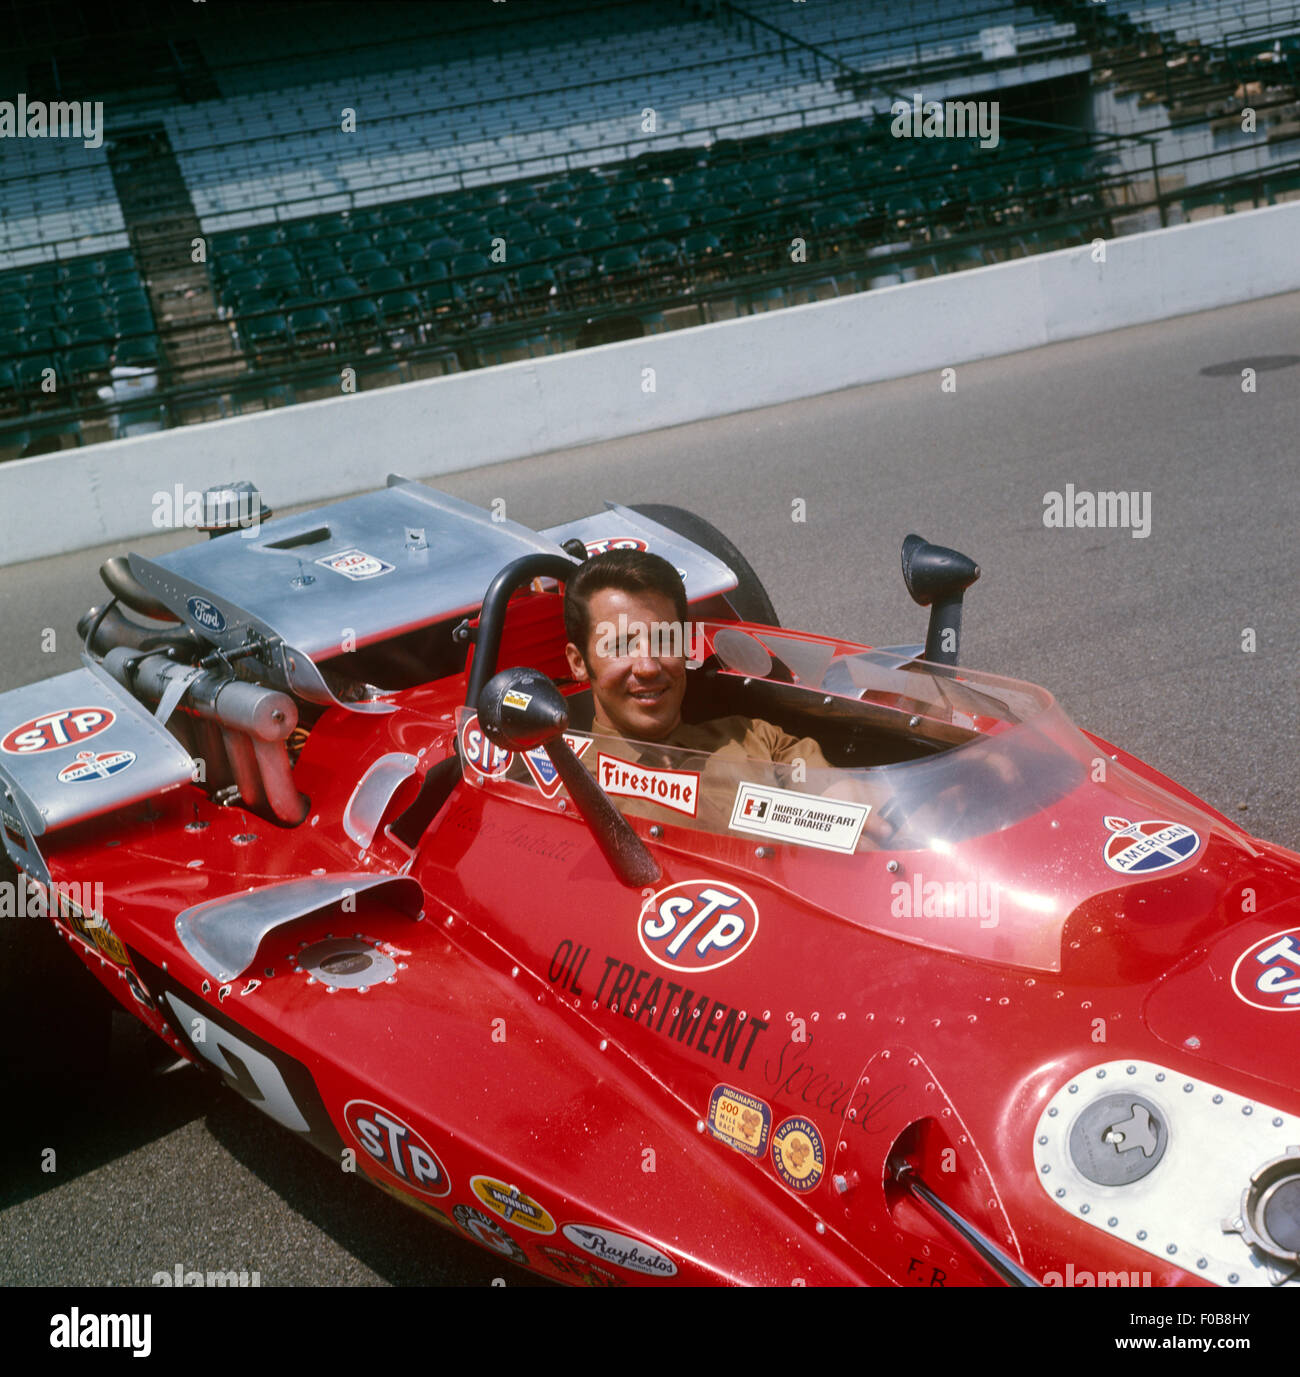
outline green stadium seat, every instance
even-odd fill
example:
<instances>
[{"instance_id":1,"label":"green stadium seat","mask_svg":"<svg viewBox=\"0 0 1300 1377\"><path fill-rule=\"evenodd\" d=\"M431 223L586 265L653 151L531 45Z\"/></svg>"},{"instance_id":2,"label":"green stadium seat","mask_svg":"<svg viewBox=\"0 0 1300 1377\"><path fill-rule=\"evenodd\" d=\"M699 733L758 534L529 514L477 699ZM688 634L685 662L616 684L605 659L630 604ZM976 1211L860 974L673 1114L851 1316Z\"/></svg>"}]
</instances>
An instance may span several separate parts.
<instances>
[{"instance_id":1,"label":"green stadium seat","mask_svg":"<svg viewBox=\"0 0 1300 1377\"><path fill-rule=\"evenodd\" d=\"M390 266L383 266L376 269L367 275L365 285L366 291L377 297L382 293L403 290L407 285L407 280L401 269Z\"/></svg>"},{"instance_id":2,"label":"green stadium seat","mask_svg":"<svg viewBox=\"0 0 1300 1377\"><path fill-rule=\"evenodd\" d=\"M74 380L81 381L108 376L111 366L111 358L108 348L101 344L88 344L72 349L68 355L68 371Z\"/></svg>"},{"instance_id":3,"label":"green stadium seat","mask_svg":"<svg viewBox=\"0 0 1300 1377\"><path fill-rule=\"evenodd\" d=\"M375 248L367 248L354 253L349 260L349 269L352 276L360 277L377 268L387 266L388 262L387 256L382 250Z\"/></svg>"},{"instance_id":4,"label":"green stadium seat","mask_svg":"<svg viewBox=\"0 0 1300 1377\"><path fill-rule=\"evenodd\" d=\"M333 340L335 333L334 323L326 310L317 306L292 311L288 317L288 323L295 345L320 345L327 344Z\"/></svg>"}]
</instances>

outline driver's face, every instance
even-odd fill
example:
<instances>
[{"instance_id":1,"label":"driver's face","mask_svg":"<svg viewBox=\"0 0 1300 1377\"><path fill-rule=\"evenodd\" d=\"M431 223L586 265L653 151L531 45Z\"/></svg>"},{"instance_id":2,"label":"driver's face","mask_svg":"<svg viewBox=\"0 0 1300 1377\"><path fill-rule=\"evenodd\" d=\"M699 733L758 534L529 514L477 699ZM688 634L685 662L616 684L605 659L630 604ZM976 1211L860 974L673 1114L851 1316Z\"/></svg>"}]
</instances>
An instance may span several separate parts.
<instances>
[{"instance_id":1,"label":"driver's face","mask_svg":"<svg viewBox=\"0 0 1300 1377\"><path fill-rule=\"evenodd\" d=\"M662 741L679 725L685 685L685 655L651 654L667 648L686 648L687 628L682 626L679 637L669 636L667 628L676 625L677 614L671 599L654 592L630 593L617 589L600 589L587 600L591 631L585 657L572 642L565 649L573 678L591 683L595 707L595 731L610 730L636 740ZM657 645L650 629L657 624L661 629Z\"/></svg>"}]
</instances>

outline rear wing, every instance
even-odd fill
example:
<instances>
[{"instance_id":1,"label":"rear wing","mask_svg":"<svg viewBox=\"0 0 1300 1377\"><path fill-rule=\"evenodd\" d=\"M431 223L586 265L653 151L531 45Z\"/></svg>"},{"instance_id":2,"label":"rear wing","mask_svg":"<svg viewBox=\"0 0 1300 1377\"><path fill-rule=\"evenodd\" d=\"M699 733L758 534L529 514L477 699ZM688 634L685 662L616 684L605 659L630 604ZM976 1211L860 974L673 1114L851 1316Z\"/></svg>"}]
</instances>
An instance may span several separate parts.
<instances>
[{"instance_id":1,"label":"rear wing","mask_svg":"<svg viewBox=\"0 0 1300 1377\"><path fill-rule=\"evenodd\" d=\"M97 666L90 665L55 677L0 694L0 832L8 859L34 879L48 886L50 878L39 840L47 835L150 799L190 782L195 764L179 742L133 696Z\"/></svg>"}]
</instances>

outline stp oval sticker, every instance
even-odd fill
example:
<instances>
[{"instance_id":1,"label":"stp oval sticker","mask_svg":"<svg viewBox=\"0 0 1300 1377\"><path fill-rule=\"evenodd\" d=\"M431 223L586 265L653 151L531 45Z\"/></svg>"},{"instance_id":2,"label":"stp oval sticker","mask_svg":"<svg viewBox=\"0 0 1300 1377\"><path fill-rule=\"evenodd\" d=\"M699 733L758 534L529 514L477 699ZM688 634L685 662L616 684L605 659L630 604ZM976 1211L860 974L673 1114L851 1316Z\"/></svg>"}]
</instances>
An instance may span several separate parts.
<instances>
[{"instance_id":1,"label":"stp oval sticker","mask_svg":"<svg viewBox=\"0 0 1300 1377\"><path fill-rule=\"evenodd\" d=\"M31 754L62 749L82 742L108 729L115 720L115 713L109 708L93 706L56 710L30 720L10 730L0 741L0 750L10 754Z\"/></svg>"},{"instance_id":2,"label":"stp oval sticker","mask_svg":"<svg viewBox=\"0 0 1300 1377\"><path fill-rule=\"evenodd\" d=\"M513 763L513 752L500 747L489 741L482 729L475 713L465 719L460 730L460 743L463 761L484 777L493 778L503 776Z\"/></svg>"},{"instance_id":3,"label":"stp oval sticker","mask_svg":"<svg viewBox=\"0 0 1300 1377\"><path fill-rule=\"evenodd\" d=\"M678 882L649 896L638 917L638 937L644 951L652 960L668 969L689 972L705 972L726 964L742 955L757 934L759 916L757 906L745 892L725 881L695 880Z\"/></svg>"},{"instance_id":4,"label":"stp oval sticker","mask_svg":"<svg viewBox=\"0 0 1300 1377\"><path fill-rule=\"evenodd\" d=\"M351 1100L344 1108L344 1118L349 1130L374 1162L409 1188L425 1196L441 1197L450 1194L451 1185L449 1177L438 1157L418 1133L394 1114L367 1100Z\"/></svg>"},{"instance_id":5,"label":"stp oval sticker","mask_svg":"<svg viewBox=\"0 0 1300 1377\"><path fill-rule=\"evenodd\" d=\"M1237 996L1250 1006L1267 1011L1300 1011L1300 927L1294 927L1273 934L1257 942L1238 958L1232 971L1232 987Z\"/></svg>"}]
</instances>

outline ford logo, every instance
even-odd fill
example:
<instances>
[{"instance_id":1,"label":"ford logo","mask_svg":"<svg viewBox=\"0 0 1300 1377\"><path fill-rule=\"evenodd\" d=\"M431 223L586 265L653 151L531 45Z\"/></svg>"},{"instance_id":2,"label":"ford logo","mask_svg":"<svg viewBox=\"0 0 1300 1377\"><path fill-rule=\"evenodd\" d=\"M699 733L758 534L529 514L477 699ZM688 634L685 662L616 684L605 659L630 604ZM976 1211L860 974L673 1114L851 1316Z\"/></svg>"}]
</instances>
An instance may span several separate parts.
<instances>
[{"instance_id":1,"label":"ford logo","mask_svg":"<svg viewBox=\"0 0 1300 1377\"><path fill-rule=\"evenodd\" d=\"M192 619L206 630L220 632L226 630L226 621L221 611L209 601L200 597L190 597L187 602L187 608Z\"/></svg>"}]
</instances>

